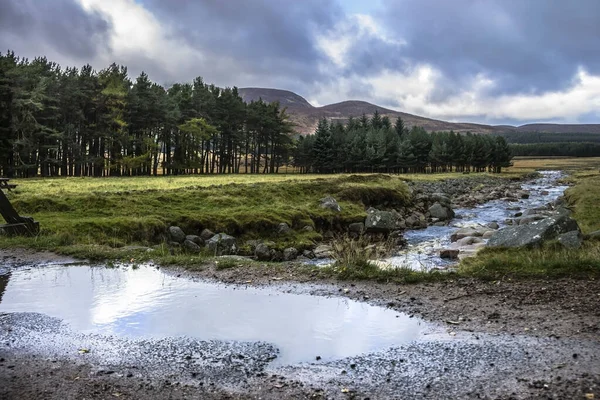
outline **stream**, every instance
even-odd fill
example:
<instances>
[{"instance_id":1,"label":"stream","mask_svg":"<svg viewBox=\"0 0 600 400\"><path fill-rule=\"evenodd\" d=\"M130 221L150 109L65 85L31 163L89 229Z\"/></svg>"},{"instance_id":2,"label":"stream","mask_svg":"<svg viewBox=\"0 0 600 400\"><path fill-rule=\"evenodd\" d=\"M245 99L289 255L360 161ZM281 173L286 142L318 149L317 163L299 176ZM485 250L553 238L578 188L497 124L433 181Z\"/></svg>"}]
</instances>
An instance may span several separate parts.
<instances>
[{"instance_id":1,"label":"stream","mask_svg":"<svg viewBox=\"0 0 600 400\"><path fill-rule=\"evenodd\" d=\"M450 237L456 231L461 228L481 226L495 221L501 228L506 226L505 220L512 217L517 212L544 206L555 201L564 193L568 187L557 183L565 175L560 171L539 171L540 177L522 185L522 189L530 194L529 198L509 202L501 199L488 202L473 208L463 208L455 209L456 217L446 227L431 226L422 230L409 230L405 232L404 236L408 243L407 247L393 257L383 260L382 263L394 267L406 267L416 270L446 269L455 265L456 261L439 258L439 250L450 247L451 243Z\"/></svg>"}]
</instances>

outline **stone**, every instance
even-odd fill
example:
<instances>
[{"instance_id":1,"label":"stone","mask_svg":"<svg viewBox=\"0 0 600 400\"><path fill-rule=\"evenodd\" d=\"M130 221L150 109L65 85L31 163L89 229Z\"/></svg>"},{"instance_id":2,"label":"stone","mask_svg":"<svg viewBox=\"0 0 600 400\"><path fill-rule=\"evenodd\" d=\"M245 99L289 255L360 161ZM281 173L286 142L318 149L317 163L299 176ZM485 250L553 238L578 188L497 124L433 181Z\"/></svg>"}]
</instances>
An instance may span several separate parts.
<instances>
[{"instance_id":1,"label":"stone","mask_svg":"<svg viewBox=\"0 0 600 400\"><path fill-rule=\"evenodd\" d=\"M592 239L600 239L600 230L596 231L595 231L588 234L588 237Z\"/></svg>"},{"instance_id":2,"label":"stone","mask_svg":"<svg viewBox=\"0 0 600 400\"><path fill-rule=\"evenodd\" d=\"M331 258L333 254L332 249L332 247L328 245L320 245L315 248L313 252L315 257L319 259L327 258Z\"/></svg>"},{"instance_id":3,"label":"stone","mask_svg":"<svg viewBox=\"0 0 600 400\"><path fill-rule=\"evenodd\" d=\"M302 230L306 232L312 232L314 231L314 227L310 225L307 225L303 227Z\"/></svg>"},{"instance_id":4,"label":"stone","mask_svg":"<svg viewBox=\"0 0 600 400\"><path fill-rule=\"evenodd\" d=\"M468 237L482 237L484 233L490 229L482 227L475 228L469 227L467 228L462 228L455 232L451 236L451 242L456 242L461 239Z\"/></svg>"},{"instance_id":5,"label":"stone","mask_svg":"<svg viewBox=\"0 0 600 400\"><path fill-rule=\"evenodd\" d=\"M418 225L419 221L414 215L410 215L412 216L407 217L405 221L404 221L406 226L410 228L416 226L414 225Z\"/></svg>"},{"instance_id":6,"label":"stone","mask_svg":"<svg viewBox=\"0 0 600 400\"><path fill-rule=\"evenodd\" d=\"M277 228L277 233L281 235L284 235L292 231L292 230L288 224L284 222L285 223L280 223Z\"/></svg>"},{"instance_id":7,"label":"stone","mask_svg":"<svg viewBox=\"0 0 600 400\"><path fill-rule=\"evenodd\" d=\"M443 205L439 203L435 203L435 204L431 206L428 210L432 218L436 218L442 221L446 221L452 219L454 216L454 212L451 208L447 206L443 206Z\"/></svg>"},{"instance_id":8,"label":"stone","mask_svg":"<svg viewBox=\"0 0 600 400\"><path fill-rule=\"evenodd\" d=\"M444 249L440 251L440 258L445 259L450 259L454 260L458 259L459 253L460 255L460 250L456 249Z\"/></svg>"},{"instance_id":9,"label":"stone","mask_svg":"<svg viewBox=\"0 0 600 400\"><path fill-rule=\"evenodd\" d=\"M304 250L302 254L302 256L308 259L314 259L315 257L315 253L309 250Z\"/></svg>"},{"instance_id":10,"label":"stone","mask_svg":"<svg viewBox=\"0 0 600 400\"><path fill-rule=\"evenodd\" d=\"M208 229L205 229L201 232L200 237L205 241L206 241L212 238L215 234L215 233Z\"/></svg>"},{"instance_id":11,"label":"stone","mask_svg":"<svg viewBox=\"0 0 600 400\"><path fill-rule=\"evenodd\" d=\"M271 252L271 261L275 261L278 262L283 261L283 252L278 250L273 249Z\"/></svg>"},{"instance_id":12,"label":"stone","mask_svg":"<svg viewBox=\"0 0 600 400\"><path fill-rule=\"evenodd\" d=\"M544 190L539 193L543 196L545 196L549 195L549 192L546 190Z\"/></svg>"},{"instance_id":13,"label":"stone","mask_svg":"<svg viewBox=\"0 0 600 400\"><path fill-rule=\"evenodd\" d=\"M489 231L485 233L482 237L483 239L487 240L491 238L494 234L496 232L492 231Z\"/></svg>"},{"instance_id":14,"label":"stone","mask_svg":"<svg viewBox=\"0 0 600 400\"><path fill-rule=\"evenodd\" d=\"M283 260L286 261L291 261L296 259L298 255L298 250L295 248L292 247L284 249L283 254Z\"/></svg>"},{"instance_id":15,"label":"stone","mask_svg":"<svg viewBox=\"0 0 600 400\"><path fill-rule=\"evenodd\" d=\"M191 253L200 253L202 249L201 248L199 245L192 241L187 239L183 242L183 246L186 250L187 251Z\"/></svg>"},{"instance_id":16,"label":"stone","mask_svg":"<svg viewBox=\"0 0 600 400\"><path fill-rule=\"evenodd\" d=\"M258 245L262 243L260 240L247 240L245 243L246 247L247 245L251 251L254 252L254 251Z\"/></svg>"},{"instance_id":17,"label":"stone","mask_svg":"<svg viewBox=\"0 0 600 400\"><path fill-rule=\"evenodd\" d=\"M432 202L436 202L448 207L450 207L451 203L451 199L450 198L447 194L443 193L432 193L429 198Z\"/></svg>"},{"instance_id":18,"label":"stone","mask_svg":"<svg viewBox=\"0 0 600 400\"><path fill-rule=\"evenodd\" d=\"M482 243L483 241L483 239L479 237L466 237L461 239L456 242L459 246L469 246L473 244Z\"/></svg>"},{"instance_id":19,"label":"stone","mask_svg":"<svg viewBox=\"0 0 600 400\"><path fill-rule=\"evenodd\" d=\"M210 238L206 243L206 247L212 252L216 255L233 255L237 253L237 243L235 238L225 233L219 233Z\"/></svg>"},{"instance_id":20,"label":"stone","mask_svg":"<svg viewBox=\"0 0 600 400\"><path fill-rule=\"evenodd\" d=\"M518 191L518 197L521 199L529 199L530 195L528 192L524 191L520 191L519 193Z\"/></svg>"},{"instance_id":21,"label":"stone","mask_svg":"<svg viewBox=\"0 0 600 400\"><path fill-rule=\"evenodd\" d=\"M169 235L171 239L171 241L175 242L182 243L186 240L186 235L182 229L180 227L176 226L170 226L168 229Z\"/></svg>"},{"instance_id":22,"label":"stone","mask_svg":"<svg viewBox=\"0 0 600 400\"><path fill-rule=\"evenodd\" d=\"M538 215L534 214L535 215L531 215L514 220L516 225L526 225L536 221L542 220L546 217L542 215Z\"/></svg>"},{"instance_id":23,"label":"stone","mask_svg":"<svg viewBox=\"0 0 600 400\"><path fill-rule=\"evenodd\" d=\"M254 251L254 254L259 261L270 261L272 257L271 248L267 245L263 243L259 243L256 247Z\"/></svg>"},{"instance_id":24,"label":"stone","mask_svg":"<svg viewBox=\"0 0 600 400\"><path fill-rule=\"evenodd\" d=\"M388 211L380 211L370 207L367 211L367 216L364 223L366 232L384 233L388 233L397 229L397 223L399 219L399 215L397 213Z\"/></svg>"},{"instance_id":25,"label":"stone","mask_svg":"<svg viewBox=\"0 0 600 400\"><path fill-rule=\"evenodd\" d=\"M564 233L558 236L558 242L564 247L570 249L577 249L581 247L583 243L583 237L580 231L575 230L570 232Z\"/></svg>"},{"instance_id":26,"label":"stone","mask_svg":"<svg viewBox=\"0 0 600 400\"><path fill-rule=\"evenodd\" d=\"M363 232L365 228L365 224L362 222L356 222L358 223L353 223L348 226L348 229L350 232L361 233Z\"/></svg>"},{"instance_id":27,"label":"stone","mask_svg":"<svg viewBox=\"0 0 600 400\"><path fill-rule=\"evenodd\" d=\"M341 208L337 201L332 197L331 196L327 196L327 197L320 199L320 207L326 209L328 209L335 212L341 212Z\"/></svg>"},{"instance_id":28,"label":"stone","mask_svg":"<svg viewBox=\"0 0 600 400\"><path fill-rule=\"evenodd\" d=\"M489 229L495 230L499 229L499 224L496 222L488 222L490 223L486 224L486 227L491 228Z\"/></svg>"},{"instance_id":29,"label":"stone","mask_svg":"<svg viewBox=\"0 0 600 400\"><path fill-rule=\"evenodd\" d=\"M488 247L539 247L544 241L555 239L561 234L573 231L580 231L579 227L576 221L565 215L557 215L533 222L529 224L509 227L496 231L488 242Z\"/></svg>"},{"instance_id":30,"label":"stone","mask_svg":"<svg viewBox=\"0 0 600 400\"><path fill-rule=\"evenodd\" d=\"M202 247L205 243L203 239L200 237L196 235L187 235L186 238L186 240L188 240Z\"/></svg>"}]
</instances>

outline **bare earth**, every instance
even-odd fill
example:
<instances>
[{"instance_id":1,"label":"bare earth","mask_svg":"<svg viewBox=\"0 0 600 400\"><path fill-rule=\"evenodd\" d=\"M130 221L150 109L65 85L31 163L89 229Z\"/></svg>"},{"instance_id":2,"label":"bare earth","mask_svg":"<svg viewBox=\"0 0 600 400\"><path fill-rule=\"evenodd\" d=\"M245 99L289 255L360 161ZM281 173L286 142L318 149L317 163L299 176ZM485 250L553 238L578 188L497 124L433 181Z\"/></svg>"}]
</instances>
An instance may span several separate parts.
<instances>
[{"instance_id":1,"label":"bare earth","mask_svg":"<svg viewBox=\"0 0 600 400\"><path fill-rule=\"evenodd\" d=\"M458 280L432 284L406 285L318 280L290 266L286 271L267 267L248 267L218 271L211 267L192 273L175 269L168 271L185 279L205 279L247 286L273 285L287 291L307 293L324 296L344 296L410 314L445 327L448 337L438 341L407 346L379 355L367 355L325 365L317 363L271 370L260 363L224 364L217 372L197 367L175 374L171 373L172 360L165 358L164 375L144 368L144 359L138 367L118 365L106 366L87 358L31 354L13 346L24 326L38 326L17 315L0 315L0 399L97 399L278 398L397 398L582 399L600 396L600 282L593 280L573 280L506 282L483 282L472 280ZM71 261L51 254L31 254L27 252L5 252L0 257L0 267ZM148 355L161 349L148 348Z\"/></svg>"}]
</instances>

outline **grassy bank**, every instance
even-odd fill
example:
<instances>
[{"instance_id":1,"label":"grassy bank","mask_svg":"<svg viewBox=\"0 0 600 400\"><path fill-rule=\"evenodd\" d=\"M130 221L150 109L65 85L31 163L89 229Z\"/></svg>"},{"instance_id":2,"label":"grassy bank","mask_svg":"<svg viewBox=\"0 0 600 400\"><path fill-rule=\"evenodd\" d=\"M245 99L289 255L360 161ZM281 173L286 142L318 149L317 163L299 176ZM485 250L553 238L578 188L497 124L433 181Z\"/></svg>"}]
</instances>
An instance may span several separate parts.
<instances>
[{"instance_id":1,"label":"grassy bank","mask_svg":"<svg viewBox=\"0 0 600 400\"><path fill-rule=\"evenodd\" d=\"M205 228L218 232L225 232L242 239L260 238L273 240L279 248L287 246L308 247L321 238L319 232L303 230L306 225L322 230L364 220L366 207L383 204L396 207L406 206L410 200L407 186L401 178L384 175L322 177L314 176L272 176L149 178L66 179L40 179L17 182L21 185L9 195L14 206L21 214L34 216L41 224L42 233L36 238L0 238L0 247L23 246L38 249L58 251L62 253L110 258L111 253L121 256L131 250L130 245L150 246L162 243L168 226L177 224L190 234L198 234ZM329 195L335 197L343 209L340 214L319 207L319 199ZM275 228L284 221L295 230L287 235L278 235Z\"/></svg>"}]
</instances>

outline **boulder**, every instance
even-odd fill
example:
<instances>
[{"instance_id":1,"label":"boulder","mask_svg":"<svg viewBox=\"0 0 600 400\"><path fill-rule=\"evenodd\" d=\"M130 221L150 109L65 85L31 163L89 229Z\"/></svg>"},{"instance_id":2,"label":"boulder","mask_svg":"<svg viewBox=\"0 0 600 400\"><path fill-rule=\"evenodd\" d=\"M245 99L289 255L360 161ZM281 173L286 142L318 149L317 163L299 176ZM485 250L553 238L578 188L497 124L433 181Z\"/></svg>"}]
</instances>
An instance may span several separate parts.
<instances>
[{"instance_id":1,"label":"boulder","mask_svg":"<svg viewBox=\"0 0 600 400\"><path fill-rule=\"evenodd\" d=\"M596 231L589 233L588 237L591 239L600 239L600 230L599 230L597 231Z\"/></svg>"},{"instance_id":2,"label":"boulder","mask_svg":"<svg viewBox=\"0 0 600 400\"><path fill-rule=\"evenodd\" d=\"M310 225L307 225L303 227L302 230L306 232L312 232L314 231L314 227Z\"/></svg>"},{"instance_id":3,"label":"boulder","mask_svg":"<svg viewBox=\"0 0 600 400\"><path fill-rule=\"evenodd\" d=\"M489 228L481 227L468 227L466 228L462 228L455 232L451 236L451 242L456 242L461 239L468 237L481 237L487 232L491 230Z\"/></svg>"},{"instance_id":4,"label":"boulder","mask_svg":"<svg viewBox=\"0 0 600 400\"><path fill-rule=\"evenodd\" d=\"M286 261L291 261L297 258L298 254L298 250L295 248L292 247L284 249L283 254L283 260Z\"/></svg>"},{"instance_id":5,"label":"boulder","mask_svg":"<svg viewBox=\"0 0 600 400\"><path fill-rule=\"evenodd\" d=\"M483 239L487 240L491 238L495 233L494 231L489 231L485 233L484 234L482 237Z\"/></svg>"},{"instance_id":6,"label":"boulder","mask_svg":"<svg viewBox=\"0 0 600 400\"><path fill-rule=\"evenodd\" d=\"M433 193L429 197L432 202L436 202L448 207L450 207L451 204L451 200L449 196L444 193Z\"/></svg>"},{"instance_id":7,"label":"boulder","mask_svg":"<svg viewBox=\"0 0 600 400\"><path fill-rule=\"evenodd\" d=\"M456 242L459 246L469 246L473 244L482 243L483 241L483 239L479 237L466 237L461 239Z\"/></svg>"},{"instance_id":8,"label":"boulder","mask_svg":"<svg viewBox=\"0 0 600 400\"><path fill-rule=\"evenodd\" d=\"M487 245L491 247L538 247L545 241L555 239L561 234L573 231L580 231L576 221L564 215L559 215L546 218L529 224L509 227L496 231L494 235L489 240Z\"/></svg>"},{"instance_id":9,"label":"boulder","mask_svg":"<svg viewBox=\"0 0 600 400\"><path fill-rule=\"evenodd\" d=\"M233 237L224 233L219 233L210 238L206 243L206 247L212 252L217 255L233 255L237 253L237 246L236 239Z\"/></svg>"},{"instance_id":10,"label":"boulder","mask_svg":"<svg viewBox=\"0 0 600 400\"><path fill-rule=\"evenodd\" d=\"M208 229L205 229L201 232L200 237L205 241L207 241L212 238L215 234L215 233Z\"/></svg>"},{"instance_id":11,"label":"boulder","mask_svg":"<svg viewBox=\"0 0 600 400\"><path fill-rule=\"evenodd\" d=\"M315 253L312 251L308 250L304 250L302 254L302 256L308 259L314 259L315 257Z\"/></svg>"},{"instance_id":12,"label":"boulder","mask_svg":"<svg viewBox=\"0 0 600 400\"><path fill-rule=\"evenodd\" d=\"M200 237L196 235L187 235L185 239L190 241L201 247L205 244L204 240Z\"/></svg>"},{"instance_id":13,"label":"boulder","mask_svg":"<svg viewBox=\"0 0 600 400\"><path fill-rule=\"evenodd\" d=\"M267 245L263 243L259 243L256 247L254 251L254 254L259 261L270 261L272 257L272 252L271 248Z\"/></svg>"},{"instance_id":14,"label":"boulder","mask_svg":"<svg viewBox=\"0 0 600 400\"><path fill-rule=\"evenodd\" d=\"M570 249L577 249L581 247L583 243L583 237L580 231L576 230L559 235L558 238L559 243L564 247Z\"/></svg>"},{"instance_id":15,"label":"boulder","mask_svg":"<svg viewBox=\"0 0 600 400\"><path fill-rule=\"evenodd\" d=\"M529 199L530 195L528 192L524 191L519 191L518 193L518 197L521 199Z\"/></svg>"},{"instance_id":16,"label":"boulder","mask_svg":"<svg viewBox=\"0 0 600 400\"><path fill-rule=\"evenodd\" d=\"M489 229L495 230L499 229L499 224L496 222L488 222L490 223L486 224L486 227L491 228Z\"/></svg>"},{"instance_id":17,"label":"boulder","mask_svg":"<svg viewBox=\"0 0 600 400\"><path fill-rule=\"evenodd\" d=\"M319 259L327 258L331 258L333 254L332 249L332 247L328 245L320 245L315 248L313 252L315 257Z\"/></svg>"},{"instance_id":18,"label":"boulder","mask_svg":"<svg viewBox=\"0 0 600 400\"><path fill-rule=\"evenodd\" d=\"M429 212L432 218L436 218L442 221L446 221L452 219L454 216L454 211L449 207L441 204L437 202L429 208Z\"/></svg>"},{"instance_id":19,"label":"boulder","mask_svg":"<svg viewBox=\"0 0 600 400\"><path fill-rule=\"evenodd\" d=\"M184 246L185 250L191 253L196 253L196 254L201 252L201 248L199 245L192 241L186 239L183 243L183 248Z\"/></svg>"},{"instance_id":20,"label":"boulder","mask_svg":"<svg viewBox=\"0 0 600 400\"><path fill-rule=\"evenodd\" d=\"M367 211L367 216L364 223L366 232L388 233L398 228L397 225L399 221L399 216L397 213L388 211L380 211L370 207Z\"/></svg>"},{"instance_id":21,"label":"boulder","mask_svg":"<svg viewBox=\"0 0 600 400\"><path fill-rule=\"evenodd\" d=\"M531 215L517 219L515 219L515 225L526 225L536 221L543 220L545 217L542 215L537 215L533 214L535 215Z\"/></svg>"},{"instance_id":22,"label":"boulder","mask_svg":"<svg viewBox=\"0 0 600 400\"><path fill-rule=\"evenodd\" d=\"M320 207L322 208L331 210L335 212L341 212L341 208L340 206L334 198L330 196L327 196L327 197L320 199Z\"/></svg>"},{"instance_id":23,"label":"boulder","mask_svg":"<svg viewBox=\"0 0 600 400\"><path fill-rule=\"evenodd\" d=\"M458 259L459 253L460 255L460 250L456 249L444 249L440 251L440 258L445 259L451 259L453 260Z\"/></svg>"},{"instance_id":24,"label":"boulder","mask_svg":"<svg viewBox=\"0 0 600 400\"><path fill-rule=\"evenodd\" d=\"M253 252L254 252L257 246L262 243L260 240L247 240L246 242L245 240L245 245Z\"/></svg>"},{"instance_id":25,"label":"boulder","mask_svg":"<svg viewBox=\"0 0 600 400\"><path fill-rule=\"evenodd\" d=\"M284 222L285 223L280 223L277 228L277 233L281 235L284 235L288 233L292 230L288 224Z\"/></svg>"},{"instance_id":26,"label":"boulder","mask_svg":"<svg viewBox=\"0 0 600 400\"><path fill-rule=\"evenodd\" d=\"M186 239L186 235L182 229L180 227L176 226L170 226L168 229L169 234L171 241L179 243L183 243Z\"/></svg>"},{"instance_id":27,"label":"boulder","mask_svg":"<svg viewBox=\"0 0 600 400\"><path fill-rule=\"evenodd\" d=\"M348 230L351 232L357 233L361 233L363 232L365 228L365 224L362 222L356 222L358 223L353 223L348 226Z\"/></svg>"}]
</instances>

